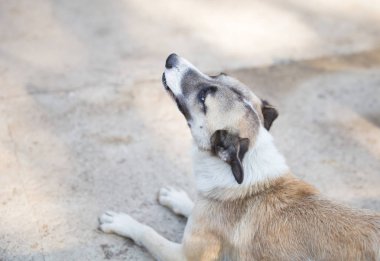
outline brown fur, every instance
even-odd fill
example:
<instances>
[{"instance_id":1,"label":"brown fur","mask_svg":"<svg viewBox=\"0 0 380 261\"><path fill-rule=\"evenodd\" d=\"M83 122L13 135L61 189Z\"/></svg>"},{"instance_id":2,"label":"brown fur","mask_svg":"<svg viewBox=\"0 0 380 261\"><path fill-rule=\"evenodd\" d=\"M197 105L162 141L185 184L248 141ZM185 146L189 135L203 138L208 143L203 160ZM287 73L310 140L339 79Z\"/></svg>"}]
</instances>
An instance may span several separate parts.
<instances>
[{"instance_id":1,"label":"brown fur","mask_svg":"<svg viewBox=\"0 0 380 261\"><path fill-rule=\"evenodd\" d=\"M314 260L380 260L379 252L380 246L380 216L369 212L350 209L323 199L312 186L290 175L275 179L270 185L265 185L245 198L228 201L221 201L214 199L200 197L193 211L184 239L185 254L188 260L217 260L226 254L233 260L306 260L310 258Z\"/></svg>"}]
</instances>

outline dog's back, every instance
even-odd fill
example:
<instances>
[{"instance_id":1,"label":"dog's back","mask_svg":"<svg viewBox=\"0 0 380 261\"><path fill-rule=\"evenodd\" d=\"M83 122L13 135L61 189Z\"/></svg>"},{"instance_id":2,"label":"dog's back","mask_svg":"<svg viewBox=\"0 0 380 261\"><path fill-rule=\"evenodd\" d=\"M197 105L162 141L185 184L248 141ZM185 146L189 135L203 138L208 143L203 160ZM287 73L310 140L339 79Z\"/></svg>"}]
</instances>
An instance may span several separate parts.
<instances>
[{"instance_id":1,"label":"dog's back","mask_svg":"<svg viewBox=\"0 0 380 261\"><path fill-rule=\"evenodd\" d=\"M204 198L200 199L193 212L192 223L197 226L190 229L196 234L202 230L202 235L195 236L189 231L191 241L187 243L188 253L207 253L206 250L195 249L201 245L194 244L194 238L204 237L209 242L218 238L210 254L222 260L272 260L380 260L380 216L369 212L355 210L335 204L328 200L322 199L313 187L291 176L287 176L278 179L273 184L269 184L261 192L242 199L230 201L217 201ZM199 255L197 260L201 260Z\"/></svg>"}]
</instances>

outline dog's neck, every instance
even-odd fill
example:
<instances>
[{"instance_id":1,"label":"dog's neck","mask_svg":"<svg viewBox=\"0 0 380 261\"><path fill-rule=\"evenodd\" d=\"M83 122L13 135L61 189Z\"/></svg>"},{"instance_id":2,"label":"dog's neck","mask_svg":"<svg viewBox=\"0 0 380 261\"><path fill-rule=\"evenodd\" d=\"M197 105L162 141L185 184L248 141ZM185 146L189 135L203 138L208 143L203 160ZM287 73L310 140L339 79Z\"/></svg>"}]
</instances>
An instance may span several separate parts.
<instances>
[{"instance_id":1,"label":"dog's neck","mask_svg":"<svg viewBox=\"0 0 380 261\"><path fill-rule=\"evenodd\" d=\"M242 163L244 171L244 179L242 184L237 183L232 173L230 165L208 152L199 150L194 144L193 155L193 166L198 192L203 196L210 198L221 200L229 200L240 199L257 193L268 187L272 181L289 173L289 169L282 154L279 153L273 142L272 136L265 128L261 127L258 134L257 138L253 147L249 149L245 155Z\"/></svg>"}]
</instances>

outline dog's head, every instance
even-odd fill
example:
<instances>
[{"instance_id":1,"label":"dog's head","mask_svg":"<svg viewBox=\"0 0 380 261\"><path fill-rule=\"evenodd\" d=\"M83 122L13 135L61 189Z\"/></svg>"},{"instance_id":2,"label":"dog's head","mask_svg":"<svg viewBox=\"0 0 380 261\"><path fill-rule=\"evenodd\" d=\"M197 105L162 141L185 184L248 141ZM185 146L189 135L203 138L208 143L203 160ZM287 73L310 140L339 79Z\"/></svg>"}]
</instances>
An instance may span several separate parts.
<instances>
[{"instance_id":1,"label":"dog's head","mask_svg":"<svg viewBox=\"0 0 380 261\"><path fill-rule=\"evenodd\" d=\"M189 62L176 54L172 54L166 59L165 70L162 77L164 87L175 101L179 109L184 116L190 129L195 142L199 149L209 151L219 157L230 165L236 181L240 184L243 180L243 173L242 162L244 155L250 147L254 145L260 126L264 126L268 130L278 115L277 111L267 102L260 99L243 84L237 80L227 75L222 73L216 76L208 76L201 72Z\"/></svg>"}]
</instances>

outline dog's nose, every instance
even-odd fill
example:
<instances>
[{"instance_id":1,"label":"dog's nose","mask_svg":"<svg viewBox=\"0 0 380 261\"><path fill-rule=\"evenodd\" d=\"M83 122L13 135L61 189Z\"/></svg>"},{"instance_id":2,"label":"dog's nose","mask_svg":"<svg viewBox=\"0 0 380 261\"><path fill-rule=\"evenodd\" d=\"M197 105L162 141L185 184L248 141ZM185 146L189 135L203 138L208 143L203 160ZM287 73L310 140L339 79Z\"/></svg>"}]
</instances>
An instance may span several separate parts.
<instances>
[{"instance_id":1,"label":"dog's nose","mask_svg":"<svg viewBox=\"0 0 380 261\"><path fill-rule=\"evenodd\" d=\"M174 68L177 62L177 57L178 57L175 53L171 53L173 54L170 54L166 60L165 66L167 69L171 69L173 66Z\"/></svg>"}]
</instances>

